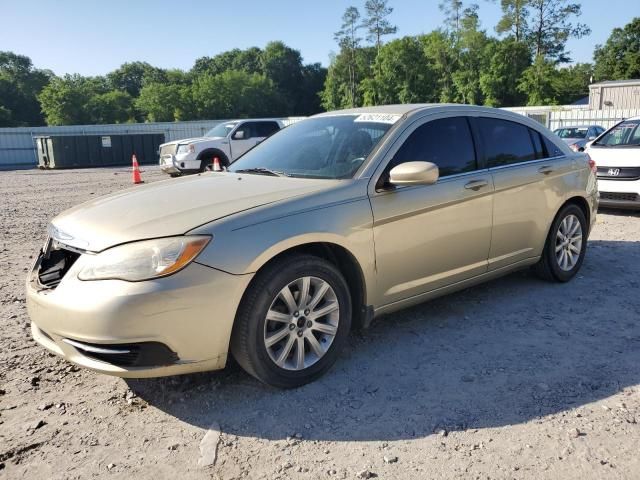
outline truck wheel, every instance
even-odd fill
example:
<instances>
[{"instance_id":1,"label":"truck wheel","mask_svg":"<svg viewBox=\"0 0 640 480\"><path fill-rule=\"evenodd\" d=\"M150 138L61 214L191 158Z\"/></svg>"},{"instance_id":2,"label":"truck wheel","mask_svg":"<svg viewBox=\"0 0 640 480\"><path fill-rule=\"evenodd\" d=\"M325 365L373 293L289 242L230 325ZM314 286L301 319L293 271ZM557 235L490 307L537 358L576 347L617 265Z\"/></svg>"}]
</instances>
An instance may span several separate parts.
<instances>
[{"instance_id":1,"label":"truck wheel","mask_svg":"<svg viewBox=\"0 0 640 480\"><path fill-rule=\"evenodd\" d=\"M278 260L259 273L245 294L236 318L231 343L232 354L243 369L264 383L278 388L291 388L303 385L314 380L323 374L333 365L345 343L351 326L351 299L345 279L336 267L323 259L310 255L289 255Z\"/></svg>"}]
</instances>

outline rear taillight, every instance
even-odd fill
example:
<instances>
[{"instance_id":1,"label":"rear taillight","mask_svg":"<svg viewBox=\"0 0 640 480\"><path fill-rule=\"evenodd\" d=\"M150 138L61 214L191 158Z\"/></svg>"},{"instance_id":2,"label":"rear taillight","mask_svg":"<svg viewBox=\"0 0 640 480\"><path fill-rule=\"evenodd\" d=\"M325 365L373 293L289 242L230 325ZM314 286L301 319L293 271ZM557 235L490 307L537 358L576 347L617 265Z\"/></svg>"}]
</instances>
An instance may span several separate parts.
<instances>
[{"instance_id":1,"label":"rear taillight","mask_svg":"<svg viewBox=\"0 0 640 480\"><path fill-rule=\"evenodd\" d=\"M592 159L591 158L587 152L586 154L588 161L588 163L590 168L593 173L597 173L597 167L596 162Z\"/></svg>"}]
</instances>

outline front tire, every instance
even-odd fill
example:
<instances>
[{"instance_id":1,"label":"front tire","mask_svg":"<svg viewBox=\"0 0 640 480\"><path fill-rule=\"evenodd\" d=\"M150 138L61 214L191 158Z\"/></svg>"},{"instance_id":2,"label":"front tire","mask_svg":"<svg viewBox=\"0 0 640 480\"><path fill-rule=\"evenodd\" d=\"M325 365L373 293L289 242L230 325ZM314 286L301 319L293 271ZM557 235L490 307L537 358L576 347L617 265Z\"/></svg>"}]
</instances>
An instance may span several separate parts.
<instances>
[{"instance_id":1,"label":"front tire","mask_svg":"<svg viewBox=\"0 0 640 480\"><path fill-rule=\"evenodd\" d=\"M231 342L231 351L235 359L247 372L266 384L281 388L294 388L313 381L325 373L335 362L346 341L351 325L352 304L346 281L340 272L333 264L313 255L288 255L274 262L258 274L243 297L235 322Z\"/></svg>"},{"instance_id":2,"label":"front tire","mask_svg":"<svg viewBox=\"0 0 640 480\"><path fill-rule=\"evenodd\" d=\"M575 204L568 204L562 208L556 216L549 232L541 259L534 267L535 273L545 281L566 282L573 278L581 268L586 253L588 226L584 211Z\"/></svg>"}]
</instances>

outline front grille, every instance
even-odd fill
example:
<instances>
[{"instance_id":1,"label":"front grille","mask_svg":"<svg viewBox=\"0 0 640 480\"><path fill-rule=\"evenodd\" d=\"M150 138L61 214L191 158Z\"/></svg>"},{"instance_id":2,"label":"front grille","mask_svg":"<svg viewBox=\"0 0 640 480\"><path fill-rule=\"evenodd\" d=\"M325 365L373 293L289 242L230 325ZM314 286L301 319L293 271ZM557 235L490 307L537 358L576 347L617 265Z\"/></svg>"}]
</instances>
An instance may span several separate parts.
<instances>
[{"instance_id":1,"label":"front grille","mask_svg":"<svg viewBox=\"0 0 640 480\"><path fill-rule=\"evenodd\" d=\"M142 367L163 366L172 364L178 362L178 355L167 346L158 342L145 342L125 344L94 344L68 339L63 339L64 342L72 346L81 352L84 356L120 367Z\"/></svg>"},{"instance_id":2,"label":"front grille","mask_svg":"<svg viewBox=\"0 0 640 480\"><path fill-rule=\"evenodd\" d=\"M171 145L165 145L161 147L160 152L160 157L162 157L166 155L171 155L175 154L176 149L177 145L173 144L169 144Z\"/></svg>"},{"instance_id":3,"label":"front grille","mask_svg":"<svg viewBox=\"0 0 640 480\"><path fill-rule=\"evenodd\" d=\"M640 179L640 167L611 167L601 166L597 168L597 177L600 178L610 180L624 180L631 181Z\"/></svg>"},{"instance_id":4,"label":"front grille","mask_svg":"<svg viewBox=\"0 0 640 480\"><path fill-rule=\"evenodd\" d=\"M622 193L604 192L600 192L600 200L621 201L630 202L634 202L638 201L638 194L634 193Z\"/></svg>"},{"instance_id":5,"label":"front grille","mask_svg":"<svg viewBox=\"0 0 640 480\"><path fill-rule=\"evenodd\" d=\"M75 261L79 258L80 254L66 249L61 248L59 249L50 249L48 253L41 253L40 265L37 274L39 284L46 288L52 289L56 288Z\"/></svg>"}]
</instances>

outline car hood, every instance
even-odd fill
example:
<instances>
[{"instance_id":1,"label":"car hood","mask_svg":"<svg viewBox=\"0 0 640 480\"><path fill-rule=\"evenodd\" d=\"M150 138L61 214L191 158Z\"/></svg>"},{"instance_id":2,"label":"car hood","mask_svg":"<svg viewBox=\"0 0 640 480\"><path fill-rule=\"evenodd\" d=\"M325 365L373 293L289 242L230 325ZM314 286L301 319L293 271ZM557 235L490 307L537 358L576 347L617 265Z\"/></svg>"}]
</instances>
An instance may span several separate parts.
<instances>
[{"instance_id":1,"label":"car hood","mask_svg":"<svg viewBox=\"0 0 640 480\"><path fill-rule=\"evenodd\" d=\"M138 240L183 234L199 226L239 212L298 196L309 194L334 186L338 181L213 172L179 179L172 179L132 188L87 202L64 212L53 219L50 228L50 235L67 245L89 251L97 252L118 244Z\"/></svg>"},{"instance_id":2,"label":"car hood","mask_svg":"<svg viewBox=\"0 0 640 480\"><path fill-rule=\"evenodd\" d=\"M217 141L222 140L226 137L196 137L190 138L177 140L170 142L165 143L160 145L160 147L169 145L186 144L192 144L204 142Z\"/></svg>"},{"instance_id":3,"label":"car hood","mask_svg":"<svg viewBox=\"0 0 640 480\"><path fill-rule=\"evenodd\" d=\"M597 147L589 146L586 151L595 162L597 166L616 167L640 167L640 147L628 146L630 147Z\"/></svg>"},{"instance_id":4,"label":"car hood","mask_svg":"<svg viewBox=\"0 0 640 480\"><path fill-rule=\"evenodd\" d=\"M571 145L577 143L586 143L587 140L584 138L564 138L562 139L566 144Z\"/></svg>"}]
</instances>

